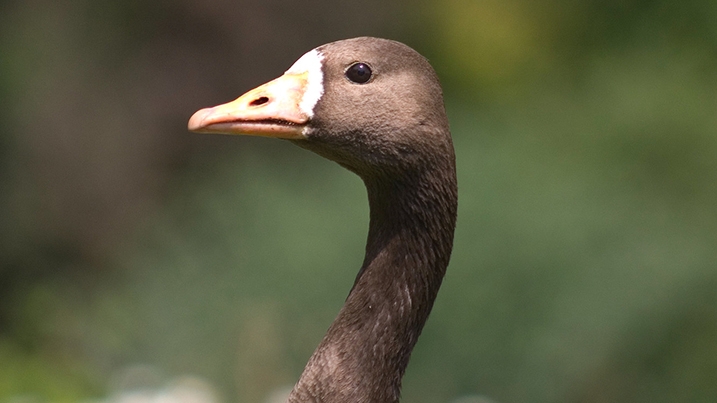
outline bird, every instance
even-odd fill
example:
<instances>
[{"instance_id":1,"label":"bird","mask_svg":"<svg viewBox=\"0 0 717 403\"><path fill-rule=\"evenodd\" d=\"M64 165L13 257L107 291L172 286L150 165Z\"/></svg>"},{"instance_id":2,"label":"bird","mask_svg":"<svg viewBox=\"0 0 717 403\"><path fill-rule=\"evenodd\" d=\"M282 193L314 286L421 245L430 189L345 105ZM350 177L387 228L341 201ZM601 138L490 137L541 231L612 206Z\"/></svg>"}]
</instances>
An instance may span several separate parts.
<instances>
[{"instance_id":1,"label":"bird","mask_svg":"<svg viewBox=\"0 0 717 403\"><path fill-rule=\"evenodd\" d=\"M369 225L364 259L344 304L311 357L288 397L288 403L392 403L400 400L402 379L412 351L430 313L450 260L456 223L458 197L455 154L438 76L426 58L410 47L398 41L371 37L359 37L327 43L304 54L281 76L248 92L231 102L199 110L189 119L188 128L193 132L262 136L283 139L335 162L358 175L366 186L369 205Z\"/></svg>"}]
</instances>

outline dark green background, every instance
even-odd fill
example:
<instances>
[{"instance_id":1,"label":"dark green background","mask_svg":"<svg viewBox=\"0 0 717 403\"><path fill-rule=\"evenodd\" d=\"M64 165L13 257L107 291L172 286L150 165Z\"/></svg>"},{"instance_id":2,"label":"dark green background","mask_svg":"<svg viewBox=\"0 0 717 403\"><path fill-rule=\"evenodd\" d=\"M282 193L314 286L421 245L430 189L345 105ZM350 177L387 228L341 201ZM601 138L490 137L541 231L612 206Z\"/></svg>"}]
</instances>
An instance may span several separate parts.
<instances>
[{"instance_id":1,"label":"dark green background","mask_svg":"<svg viewBox=\"0 0 717 403\"><path fill-rule=\"evenodd\" d=\"M279 140L187 134L186 121L195 110L227 101L283 72L305 51L326 42L365 34L403 40L429 58L442 80L458 158L460 205L453 260L433 311L404 379L404 402L717 402L717 1L436 0L419 2L234 0L94 1L15 0L0 4L0 402L76 402L107 398L139 377L140 386L159 389L188 374L210 384L222 402L263 402L271 392L292 385L343 301L361 263L368 207L360 180L333 163Z\"/></svg>"}]
</instances>

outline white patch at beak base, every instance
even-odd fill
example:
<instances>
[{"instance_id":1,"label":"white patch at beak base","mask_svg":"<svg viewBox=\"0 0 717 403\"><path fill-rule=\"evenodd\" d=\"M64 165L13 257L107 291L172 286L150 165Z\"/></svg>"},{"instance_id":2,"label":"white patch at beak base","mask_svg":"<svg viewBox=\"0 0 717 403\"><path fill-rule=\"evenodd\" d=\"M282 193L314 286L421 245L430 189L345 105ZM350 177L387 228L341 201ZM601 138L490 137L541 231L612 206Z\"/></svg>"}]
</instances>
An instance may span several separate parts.
<instances>
[{"instance_id":1,"label":"white patch at beak base","mask_svg":"<svg viewBox=\"0 0 717 403\"><path fill-rule=\"evenodd\" d=\"M324 56L317 50L315 49L308 52L298 59L284 74L297 74L308 73L308 77L305 90L299 105L300 110L310 118L314 116L314 108L324 93L323 78L323 71L322 69Z\"/></svg>"}]
</instances>

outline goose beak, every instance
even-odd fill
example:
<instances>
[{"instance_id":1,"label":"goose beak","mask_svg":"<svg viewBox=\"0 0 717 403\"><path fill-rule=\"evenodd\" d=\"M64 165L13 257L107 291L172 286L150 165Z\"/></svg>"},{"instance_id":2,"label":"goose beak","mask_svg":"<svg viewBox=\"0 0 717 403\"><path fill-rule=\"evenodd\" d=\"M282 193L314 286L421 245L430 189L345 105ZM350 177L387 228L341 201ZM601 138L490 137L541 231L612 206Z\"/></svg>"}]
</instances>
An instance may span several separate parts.
<instances>
[{"instance_id":1,"label":"goose beak","mask_svg":"<svg viewBox=\"0 0 717 403\"><path fill-rule=\"evenodd\" d=\"M188 123L188 129L193 132L261 136L289 139L305 139L304 130L310 118L302 109L300 105L306 91L309 73L303 72L299 74L287 73L246 93L233 101L213 107L202 109L193 114Z\"/></svg>"}]
</instances>

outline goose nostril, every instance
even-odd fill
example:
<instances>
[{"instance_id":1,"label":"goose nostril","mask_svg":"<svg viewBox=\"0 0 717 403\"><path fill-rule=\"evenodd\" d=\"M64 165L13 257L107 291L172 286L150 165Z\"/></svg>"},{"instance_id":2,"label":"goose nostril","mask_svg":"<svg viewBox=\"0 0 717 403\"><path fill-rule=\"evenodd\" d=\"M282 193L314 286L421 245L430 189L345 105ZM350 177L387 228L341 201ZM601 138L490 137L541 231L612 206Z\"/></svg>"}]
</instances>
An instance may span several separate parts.
<instances>
[{"instance_id":1,"label":"goose nostril","mask_svg":"<svg viewBox=\"0 0 717 403\"><path fill-rule=\"evenodd\" d=\"M264 104L268 102L269 100L269 98L264 96L262 96L250 102L249 106L259 106Z\"/></svg>"}]
</instances>

